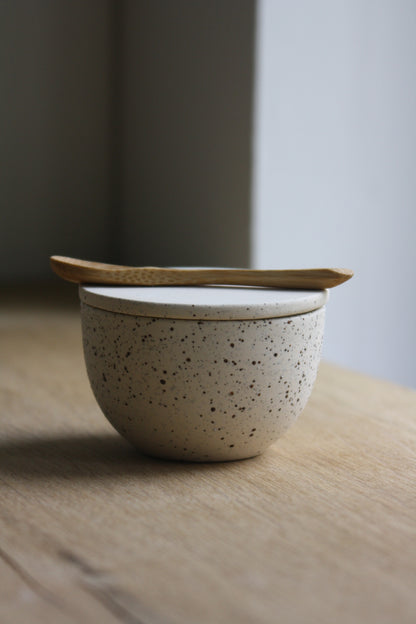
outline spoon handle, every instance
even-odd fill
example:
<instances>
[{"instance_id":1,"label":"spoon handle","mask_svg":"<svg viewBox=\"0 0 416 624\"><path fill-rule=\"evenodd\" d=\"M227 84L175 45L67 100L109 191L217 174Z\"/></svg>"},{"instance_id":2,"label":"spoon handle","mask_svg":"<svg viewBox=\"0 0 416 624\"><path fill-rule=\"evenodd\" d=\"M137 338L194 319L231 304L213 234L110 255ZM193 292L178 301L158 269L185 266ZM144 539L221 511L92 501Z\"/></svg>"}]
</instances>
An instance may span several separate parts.
<instances>
[{"instance_id":1,"label":"spoon handle","mask_svg":"<svg viewBox=\"0 0 416 624\"><path fill-rule=\"evenodd\" d=\"M137 285L144 286L220 284L225 285L263 286L279 288L306 289L323 289L336 286L348 280L353 276L353 272L347 269L322 268L314 269L270 270L235 269L178 269L151 267L131 267L80 260L61 256L52 256L50 260L52 268L56 274L68 281L79 283L94 283L118 285Z\"/></svg>"}]
</instances>

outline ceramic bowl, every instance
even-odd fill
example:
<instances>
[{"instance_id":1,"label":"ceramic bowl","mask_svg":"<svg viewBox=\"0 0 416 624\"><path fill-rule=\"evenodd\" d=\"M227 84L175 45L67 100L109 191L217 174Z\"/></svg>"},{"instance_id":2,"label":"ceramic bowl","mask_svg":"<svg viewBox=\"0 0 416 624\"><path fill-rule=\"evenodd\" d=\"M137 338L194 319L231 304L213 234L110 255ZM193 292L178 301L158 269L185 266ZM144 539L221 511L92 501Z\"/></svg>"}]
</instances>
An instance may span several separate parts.
<instances>
[{"instance_id":1,"label":"ceramic bowl","mask_svg":"<svg viewBox=\"0 0 416 624\"><path fill-rule=\"evenodd\" d=\"M145 454L169 459L195 461L218 461L242 459L260 454L280 437L295 421L305 406L316 377L321 352L327 291L296 291L255 288L209 287L144 287L80 286L84 354L91 387L101 409L116 430Z\"/></svg>"}]
</instances>

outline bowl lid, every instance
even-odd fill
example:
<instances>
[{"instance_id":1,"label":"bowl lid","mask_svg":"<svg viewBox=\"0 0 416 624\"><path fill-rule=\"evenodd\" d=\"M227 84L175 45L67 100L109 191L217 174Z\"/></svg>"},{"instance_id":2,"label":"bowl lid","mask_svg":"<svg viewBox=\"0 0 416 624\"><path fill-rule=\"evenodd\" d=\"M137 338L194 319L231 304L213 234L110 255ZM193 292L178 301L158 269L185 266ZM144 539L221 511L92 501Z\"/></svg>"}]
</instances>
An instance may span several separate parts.
<instances>
[{"instance_id":1,"label":"bowl lid","mask_svg":"<svg viewBox=\"0 0 416 624\"><path fill-rule=\"evenodd\" d=\"M91 306L105 310L128 315L162 318L202 320L236 320L274 318L306 313L322 307L328 299L328 290L288 290L267 288L218 286L178 287L165 286L161 287L81 285L79 291L81 301Z\"/></svg>"}]
</instances>

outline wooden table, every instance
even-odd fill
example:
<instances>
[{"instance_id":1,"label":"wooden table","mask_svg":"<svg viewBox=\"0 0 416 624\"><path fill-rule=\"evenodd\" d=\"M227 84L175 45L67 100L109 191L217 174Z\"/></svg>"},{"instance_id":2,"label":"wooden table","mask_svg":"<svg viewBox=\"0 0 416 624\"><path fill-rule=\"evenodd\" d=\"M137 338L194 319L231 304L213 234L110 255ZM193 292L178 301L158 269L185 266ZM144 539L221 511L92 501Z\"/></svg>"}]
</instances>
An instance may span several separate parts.
<instances>
[{"instance_id":1,"label":"wooden table","mask_svg":"<svg viewBox=\"0 0 416 624\"><path fill-rule=\"evenodd\" d=\"M173 624L318 623L413 624L416 620L416 392L322 363L311 401L293 429L263 456L242 462L197 465L159 461L141 456L113 431L100 412L90 390L83 363L76 289L68 285L63 289L7 289L2 298L0 324L1 371L0 494L0 623L101 623Z\"/></svg>"}]
</instances>

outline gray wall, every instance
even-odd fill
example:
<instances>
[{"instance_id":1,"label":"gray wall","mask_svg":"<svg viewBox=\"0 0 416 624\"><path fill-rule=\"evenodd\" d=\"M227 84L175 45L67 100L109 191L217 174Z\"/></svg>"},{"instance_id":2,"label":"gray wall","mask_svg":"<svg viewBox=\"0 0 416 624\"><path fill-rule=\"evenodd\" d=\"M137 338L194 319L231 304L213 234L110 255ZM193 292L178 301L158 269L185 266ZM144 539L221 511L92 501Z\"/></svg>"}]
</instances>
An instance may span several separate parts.
<instances>
[{"instance_id":1,"label":"gray wall","mask_svg":"<svg viewBox=\"0 0 416 624\"><path fill-rule=\"evenodd\" d=\"M357 272L352 281L331 292L324 355L334 362L416 387L414 310L415 300L416 107L416 3L411 0L286 2L277 0L4 0L0 1L0 281L52 277L47 257L54 253L136 264L249 265L282 267L344 264Z\"/></svg>"},{"instance_id":2,"label":"gray wall","mask_svg":"<svg viewBox=\"0 0 416 624\"><path fill-rule=\"evenodd\" d=\"M254 21L255 0L174 0L70 0L1 0L0 5L0 280L49 277L48 255L55 253L101 260L149 264L202 264L247 265L249 258L249 237Z\"/></svg>"},{"instance_id":3,"label":"gray wall","mask_svg":"<svg viewBox=\"0 0 416 624\"><path fill-rule=\"evenodd\" d=\"M247 265L249 258L249 239L254 38L254 1L213 0L137 1L129 0L124 3L123 73L123 137L122 166L123 212L123 247L128 262L142 264Z\"/></svg>"},{"instance_id":4,"label":"gray wall","mask_svg":"<svg viewBox=\"0 0 416 624\"><path fill-rule=\"evenodd\" d=\"M109 242L111 162L109 150L111 114L110 87L112 43L110 2L103 0L40 1L2 0L0 7L0 279L45 277L49 275L48 256L53 253L104 258Z\"/></svg>"}]
</instances>

